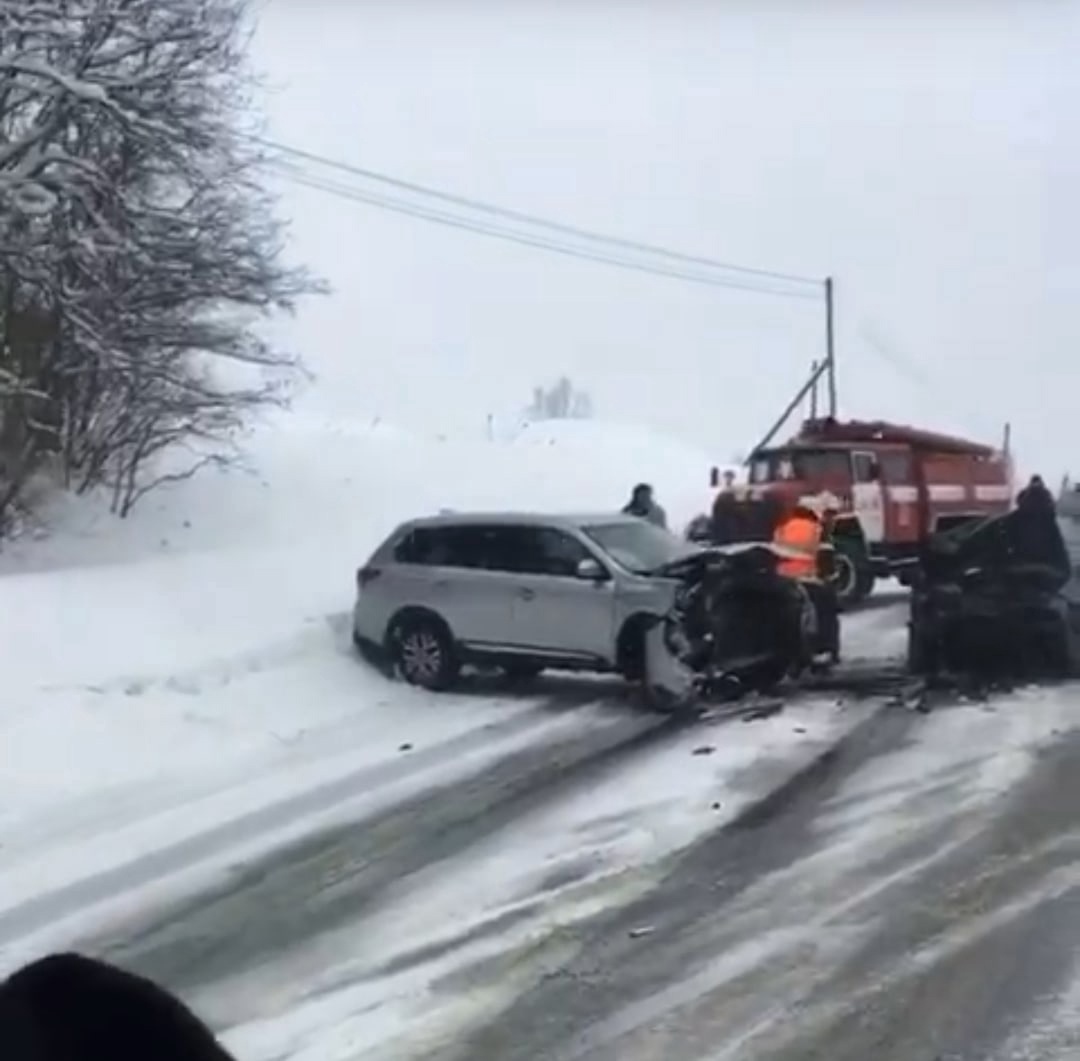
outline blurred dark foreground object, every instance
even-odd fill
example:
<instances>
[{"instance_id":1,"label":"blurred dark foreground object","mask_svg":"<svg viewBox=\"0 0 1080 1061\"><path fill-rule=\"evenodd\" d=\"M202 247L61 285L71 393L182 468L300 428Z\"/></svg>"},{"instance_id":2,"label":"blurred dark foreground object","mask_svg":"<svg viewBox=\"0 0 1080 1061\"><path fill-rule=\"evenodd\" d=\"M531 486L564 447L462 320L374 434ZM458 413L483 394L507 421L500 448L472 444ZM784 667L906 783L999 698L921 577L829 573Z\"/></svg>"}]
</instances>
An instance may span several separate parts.
<instances>
[{"instance_id":1,"label":"blurred dark foreground object","mask_svg":"<svg viewBox=\"0 0 1080 1061\"><path fill-rule=\"evenodd\" d=\"M908 664L911 672L932 678L963 675L990 684L1076 677L1080 672L1080 529L1072 519L1059 517L1040 491L1028 489L1015 510L1006 515L973 522L932 537L923 551L911 595Z\"/></svg>"},{"instance_id":2,"label":"blurred dark foreground object","mask_svg":"<svg viewBox=\"0 0 1080 1061\"><path fill-rule=\"evenodd\" d=\"M0 1060L5 1061L235 1061L204 1023L176 997L152 981L92 958L70 953L50 955L22 967L0 984Z\"/></svg>"}]
</instances>

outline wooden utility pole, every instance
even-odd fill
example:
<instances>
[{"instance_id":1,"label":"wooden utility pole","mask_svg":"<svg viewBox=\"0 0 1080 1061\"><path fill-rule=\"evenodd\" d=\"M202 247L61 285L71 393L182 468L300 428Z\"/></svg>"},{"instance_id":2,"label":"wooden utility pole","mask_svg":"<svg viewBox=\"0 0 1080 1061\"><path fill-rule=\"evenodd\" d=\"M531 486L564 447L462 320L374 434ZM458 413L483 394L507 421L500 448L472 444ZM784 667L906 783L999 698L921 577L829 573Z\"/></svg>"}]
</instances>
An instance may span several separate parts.
<instances>
[{"instance_id":1,"label":"wooden utility pole","mask_svg":"<svg viewBox=\"0 0 1080 1061\"><path fill-rule=\"evenodd\" d=\"M818 409L817 390L819 381L824 375L827 385L827 401L828 417L835 419L838 411L837 388L835 370L835 323L834 282L831 276L824 279L826 322L826 342L825 357L814 361L809 379L802 386L782 414L750 454L748 463L759 450L767 447L789 418L808 396L811 404L811 417L816 418Z\"/></svg>"},{"instance_id":2,"label":"wooden utility pole","mask_svg":"<svg viewBox=\"0 0 1080 1061\"><path fill-rule=\"evenodd\" d=\"M832 276L825 278L826 326L826 354L829 416L834 419L837 414L837 393L835 369L834 303L834 285Z\"/></svg>"}]
</instances>

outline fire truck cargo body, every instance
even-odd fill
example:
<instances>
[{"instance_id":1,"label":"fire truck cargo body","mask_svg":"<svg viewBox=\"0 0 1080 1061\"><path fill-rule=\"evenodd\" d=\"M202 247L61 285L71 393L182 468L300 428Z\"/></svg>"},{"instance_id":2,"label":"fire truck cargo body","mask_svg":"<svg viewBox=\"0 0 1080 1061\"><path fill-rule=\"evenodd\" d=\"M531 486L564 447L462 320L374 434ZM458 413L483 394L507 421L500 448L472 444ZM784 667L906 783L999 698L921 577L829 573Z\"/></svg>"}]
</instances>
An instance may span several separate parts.
<instances>
[{"instance_id":1,"label":"fire truck cargo body","mask_svg":"<svg viewBox=\"0 0 1080 1061\"><path fill-rule=\"evenodd\" d=\"M750 483L753 494L779 493L788 504L811 498L836 510L835 539L838 551L841 597L850 604L870 594L875 578L896 575L905 581L905 563L915 560L920 544L932 533L971 519L1004 513L1012 506L1012 478L1009 456L990 447L944 435L882 422L841 422L825 420L805 422L798 435L783 445L756 452L750 463Z\"/></svg>"}]
</instances>

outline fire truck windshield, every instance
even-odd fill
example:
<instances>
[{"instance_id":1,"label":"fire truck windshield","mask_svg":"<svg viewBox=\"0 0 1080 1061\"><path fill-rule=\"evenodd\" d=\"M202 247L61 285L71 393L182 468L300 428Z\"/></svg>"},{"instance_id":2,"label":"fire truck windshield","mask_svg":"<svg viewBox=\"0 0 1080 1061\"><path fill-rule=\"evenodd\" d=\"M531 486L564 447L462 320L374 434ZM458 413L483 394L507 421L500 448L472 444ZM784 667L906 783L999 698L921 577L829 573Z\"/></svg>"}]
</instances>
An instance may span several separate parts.
<instances>
[{"instance_id":1,"label":"fire truck windshield","mask_svg":"<svg viewBox=\"0 0 1080 1061\"><path fill-rule=\"evenodd\" d=\"M821 450L799 449L770 451L758 454L750 465L750 483L757 484L788 481L811 481L827 477L850 476L850 455L844 450Z\"/></svg>"}]
</instances>

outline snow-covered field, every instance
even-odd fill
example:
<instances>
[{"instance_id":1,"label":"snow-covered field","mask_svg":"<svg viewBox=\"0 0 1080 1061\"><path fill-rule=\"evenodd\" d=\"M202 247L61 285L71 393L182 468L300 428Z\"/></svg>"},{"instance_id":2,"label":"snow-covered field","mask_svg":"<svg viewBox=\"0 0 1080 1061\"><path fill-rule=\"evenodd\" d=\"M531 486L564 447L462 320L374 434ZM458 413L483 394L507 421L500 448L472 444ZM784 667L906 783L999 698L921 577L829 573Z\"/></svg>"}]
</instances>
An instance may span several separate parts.
<instances>
[{"instance_id":1,"label":"snow-covered field","mask_svg":"<svg viewBox=\"0 0 1080 1061\"><path fill-rule=\"evenodd\" d=\"M557 678L529 695L480 689L435 697L387 681L353 657L348 621L355 568L399 519L444 508L616 509L636 480L651 480L674 523L683 524L706 504L710 455L629 428L584 422L537 426L509 440L423 438L379 422L327 423L294 417L266 425L248 440L251 468L200 476L152 497L127 521L117 522L93 502L56 502L48 533L28 534L0 552L0 749L0 943L4 965L199 884L228 865L333 821L359 819L433 786L447 784L521 750L573 740L624 741L658 724L618 703L616 682ZM430 882L412 881L366 945L384 961L421 943L464 932L509 910L531 881L587 857L590 869L560 917L569 920L620 892L641 887L658 860L765 794L866 715L822 700L749 725L706 726L680 735L534 816L514 843L491 841L430 893ZM902 631L895 606L868 611L848 625L852 655L895 653ZM264 983L257 1008L217 1014L224 1025L260 1019L276 992ZM401 986L388 981L376 993L388 1007ZM273 1053L256 1024L243 1035ZM632 825L611 829L613 816L631 813Z\"/></svg>"}]
</instances>

